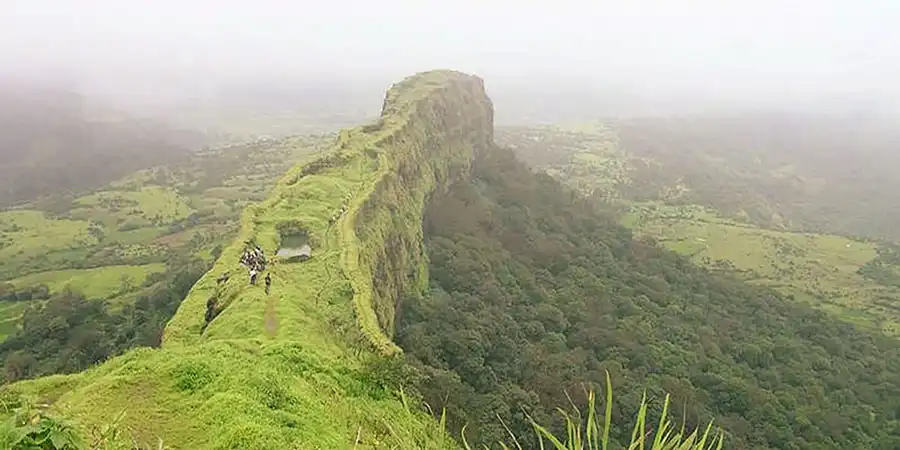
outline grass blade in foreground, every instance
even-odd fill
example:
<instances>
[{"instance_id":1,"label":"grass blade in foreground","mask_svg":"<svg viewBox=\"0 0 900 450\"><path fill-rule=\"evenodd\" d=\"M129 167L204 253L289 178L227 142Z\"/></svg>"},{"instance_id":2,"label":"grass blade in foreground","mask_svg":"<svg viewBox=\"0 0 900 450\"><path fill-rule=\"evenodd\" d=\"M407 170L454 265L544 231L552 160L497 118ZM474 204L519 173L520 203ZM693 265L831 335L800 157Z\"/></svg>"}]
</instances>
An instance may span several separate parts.
<instances>
[{"instance_id":1,"label":"grass blade in foreground","mask_svg":"<svg viewBox=\"0 0 900 450\"><path fill-rule=\"evenodd\" d=\"M697 430L686 436L683 423L680 429L676 428L668 418L669 397L667 394L657 430L646 430L647 399L643 396L630 444L625 448L632 450L721 450L724 444L724 436L719 430L712 433L712 421L707 425L702 436L698 439ZM611 380L607 371L606 376L606 404L602 423L596 413L595 394L592 390L588 395L588 403L587 420L583 424L579 411L574 418L564 411L560 410L566 420L567 438L564 443L548 430L537 423L529 416L533 426L540 439L541 450L545 448L544 441L548 441L554 450L608 450L612 400ZM463 446L468 450L473 450L465 439L465 426L462 431ZM652 431L654 438L650 446L646 446L646 439ZM602 437L598 436L598 430L602 430ZM500 444L503 449L509 449L506 445ZM523 450L521 446L517 444L516 449Z\"/></svg>"}]
</instances>

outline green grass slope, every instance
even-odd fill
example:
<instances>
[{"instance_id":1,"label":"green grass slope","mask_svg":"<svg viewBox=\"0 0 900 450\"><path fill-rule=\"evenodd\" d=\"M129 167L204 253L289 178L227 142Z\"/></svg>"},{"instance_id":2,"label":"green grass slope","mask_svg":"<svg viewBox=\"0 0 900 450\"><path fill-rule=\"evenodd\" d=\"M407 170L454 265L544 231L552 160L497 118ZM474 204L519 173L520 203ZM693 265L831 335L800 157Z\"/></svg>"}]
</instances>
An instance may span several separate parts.
<instances>
[{"instance_id":1,"label":"green grass slope","mask_svg":"<svg viewBox=\"0 0 900 450\"><path fill-rule=\"evenodd\" d=\"M287 170L326 149L333 142L324 135L248 142L207 149L175 162L138 171L90 192L62 192L0 213L0 298L9 287L25 292L45 285L53 294L68 286L94 300L110 300L115 307L128 305L152 287L143 283L159 284L148 275L161 272L164 262L186 255L212 261L215 247L228 243L237 233L241 212L247 205L262 201ZM24 308L33 301L20 301L0 309L0 342L20 327Z\"/></svg>"},{"instance_id":2,"label":"green grass slope","mask_svg":"<svg viewBox=\"0 0 900 450\"><path fill-rule=\"evenodd\" d=\"M4 340L18 329L21 316L27 305L28 304L24 302L8 301L0 302L0 341Z\"/></svg>"},{"instance_id":3,"label":"green grass slope","mask_svg":"<svg viewBox=\"0 0 900 450\"><path fill-rule=\"evenodd\" d=\"M73 250L96 243L97 238L89 233L89 221L73 220L55 220L48 218L42 211L22 210L0 212L0 257L5 262L4 267L11 267L36 255ZM7 272L0 269L0 273Z\"/></svg>"},{"instance_id":4,"label":"green grass slope","mask_svg":"<svg viewBox=\"0 0 900 450\"><path fill-rule=\"evenodd\" d=\"M428 279L421 225L425 199L436 189L445 189L454 178L466 174L475 153L486 149L492 140L493 109L479 78L451 71L435 71L415 75L394 86L387 94L381 118L375 124L342 132L332 152L310 163L289 170L264 202L246 208L237 238L223 250L213 269L196 284L166 328L162 349L137 349L80 374L34 379L4 388L5 396L50 403L50 413L73 419L84 431L106 423L125 410L124 423L139 442L152 442L159 436L172 448L194 449L443 448L455 445L427 415L412 411L383 387L382 357L400 351L390 339L394 306L407 289L425 288ZM269 266L274 280L270 296L259 286L250 286L238 260L246 242L260 244L270 256L278 247L285 230L304 231L313 247L313 259L300 264L277 261ZM212 297L221 311L205 328L204 314ZM226 272L231 279L220 287L215 280Z\"/></svg>"},{"instance_id":5,"label":"green grass slope","mask_svg":"<svg viewBox=\"0 0 900 450\"><path fill-rule=\"evenodd\" d=\"M41 272L14 279L9 281L14 287L23 289L38 284L46 284L51 294L59 292L68 287L80 292L89 298L112 298L121 293L123 284L138 286L142 285L150 274L162 272L165 264L159 263L142 265L114 265L88 269L75 269Z\"/></svg>"},{"instance_id":6,"label":"green grass slope","mask_svg":"<svg viewBox=\"0 0 900 450\"><path fill-rule=\"evenodd\" d=\"M900 287L882 285L860 274L858 270L877 257L876 246L871 243L834 235L795 232L764 229L720 217L700 207L676 207L650 203L634 205L622 221L641 235L651 236L668 248L689 256L696 263L710 268L735 272L748 282L770 286L785 294L819 307L857 325L876 329L894 336L900 335L900 309L896 305L896 299L900 299Z\"/></svg>"}]
</instances>

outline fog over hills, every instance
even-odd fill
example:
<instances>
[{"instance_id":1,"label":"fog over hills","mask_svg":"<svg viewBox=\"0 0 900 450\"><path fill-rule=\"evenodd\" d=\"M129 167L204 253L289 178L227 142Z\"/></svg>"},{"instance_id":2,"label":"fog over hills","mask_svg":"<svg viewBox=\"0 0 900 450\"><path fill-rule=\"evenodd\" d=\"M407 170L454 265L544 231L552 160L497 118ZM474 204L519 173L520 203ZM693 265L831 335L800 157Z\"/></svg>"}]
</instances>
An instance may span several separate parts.
<instances>
[{"instance_id":1,"label":"fog over hills","mask_svg":"<svg viewBox=\"0 0 900 450\"><path fill-rule=\"evenodd\" d=\"M718 2L694 0L677 4L659 1L493 5L468 1L442 5L418 4L402 1L377 2L347 1L304 6L267 1L226 5L205 0L185 2L163 1L137 8L106 0L60 4L41 0L12 3L1 18L0 69L7 76L55 82L141 113L163 115L186 104L208 108L252 107L266 110L293 109L375 115L380 105L369 100L393 81L415 71L447 67L483 75L498 109L498 121L549 120L563 114L588 116L707 111L738 108L845 109L898 113L900 61L895 57L900 36L892 24L900 21L900 6L890 1L870 1L854 7L844 2Z\"/></svg>"}]
</instances>

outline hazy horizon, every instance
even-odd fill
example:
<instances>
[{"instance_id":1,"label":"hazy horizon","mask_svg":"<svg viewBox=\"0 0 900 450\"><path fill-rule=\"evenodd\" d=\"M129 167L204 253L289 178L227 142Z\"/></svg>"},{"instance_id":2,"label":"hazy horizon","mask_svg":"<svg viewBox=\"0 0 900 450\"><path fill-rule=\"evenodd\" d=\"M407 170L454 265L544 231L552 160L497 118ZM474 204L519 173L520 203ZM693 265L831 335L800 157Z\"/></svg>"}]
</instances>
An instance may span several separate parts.
<instances>
[{"instance_id":1,"label":"hazy horizon","mask_svg":"<svg viewBox=\"0 0 900 450\"><path fill-rule=\"evenodd\" d=\"M540 109L542 100L589 110L588 102L604 103L603 108L615 110L617 103L646 110L813 105L817 108L850 108L900 113L900 29L900 2L868 1L864 7L836 1L738 2L685 1L678 3L657 1L521 4L510 6L465 1L425 4L403 1L337 1L306 7L271 1L228 4L208 1L161 1L139 6L100 0L63 4L37 0L8 4L0 21L0 77L55 85L127 105L167 105L194 99L270 96L288 98L301 91L333 89L337 97L376 96L358 100L364 109L380 104L380 94L389 84L418 71L440 68L460 70L482 76L499 109L525 101L521 96L536 95L531 107Z\"/></svg>"}]
</instances>

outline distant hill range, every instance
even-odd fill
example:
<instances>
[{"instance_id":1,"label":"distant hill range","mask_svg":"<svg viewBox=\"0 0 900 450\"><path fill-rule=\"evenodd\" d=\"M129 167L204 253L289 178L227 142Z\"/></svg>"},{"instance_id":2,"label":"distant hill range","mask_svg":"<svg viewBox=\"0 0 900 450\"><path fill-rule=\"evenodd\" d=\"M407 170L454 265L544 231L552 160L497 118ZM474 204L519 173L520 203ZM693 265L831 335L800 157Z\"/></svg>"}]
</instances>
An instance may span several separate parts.
<instances>
[{"instance_id":1,"label":"distant hill range","mask_svg":"<svg viewBox=\"0 0 900 450\"><path fill-rule=\"evenodd\" d=\"M793 228L880 239L899 240L900 215L896 194L900 188L900 178L894 173L900 164L900 135L893 122L884 118L848 112L844 114L816 115L784 114L748 114L711 118L627 120L619 122L616 127L620 147L636 156L654 159L658 164L645 165L633 174L638 181L631 185L629 197L651 199L645 193L655 187L685 183L690 190L683 195L681 203L700 203L730 214L746 214L745 219L767 228L783 223Z\"/></svg>"},{"instance_id":2,"label":"distant hill range","mask_svg":"<svg viewBox=\"0 0 900 450\"><path fill-rule=\"evenodd\" d=\"M89 106L82 96L70 92L17 85L0 86L0 181L0 208L61 191L81 191L95 188L136 170L166 162L188 154L206 143L202 133L172 128L158 121L134 119L114 111L102 110Z\"/></svg>"},{"instance_id":3,"label":"distant hill range","mask_svg":"<svg viewBox=\"0 0 900 450\"><path fill-rule=\"evenodd\" d=\"M670 204L687 205L695 204L710 207L727 216L766 228L789 229L895 241L900 240L900 210L897 206L896 192L900 191L900 178L894 173L900 165L900 134L892 117L849 111L837 113L796 113L759 110L727 113L625 118L597 120L544 135L535 134L513 127L498 133L501 142L515 146L519 154L533 166L554 171L571 184L630 201L663 201Z\"/></svg>"}]
</instances>

